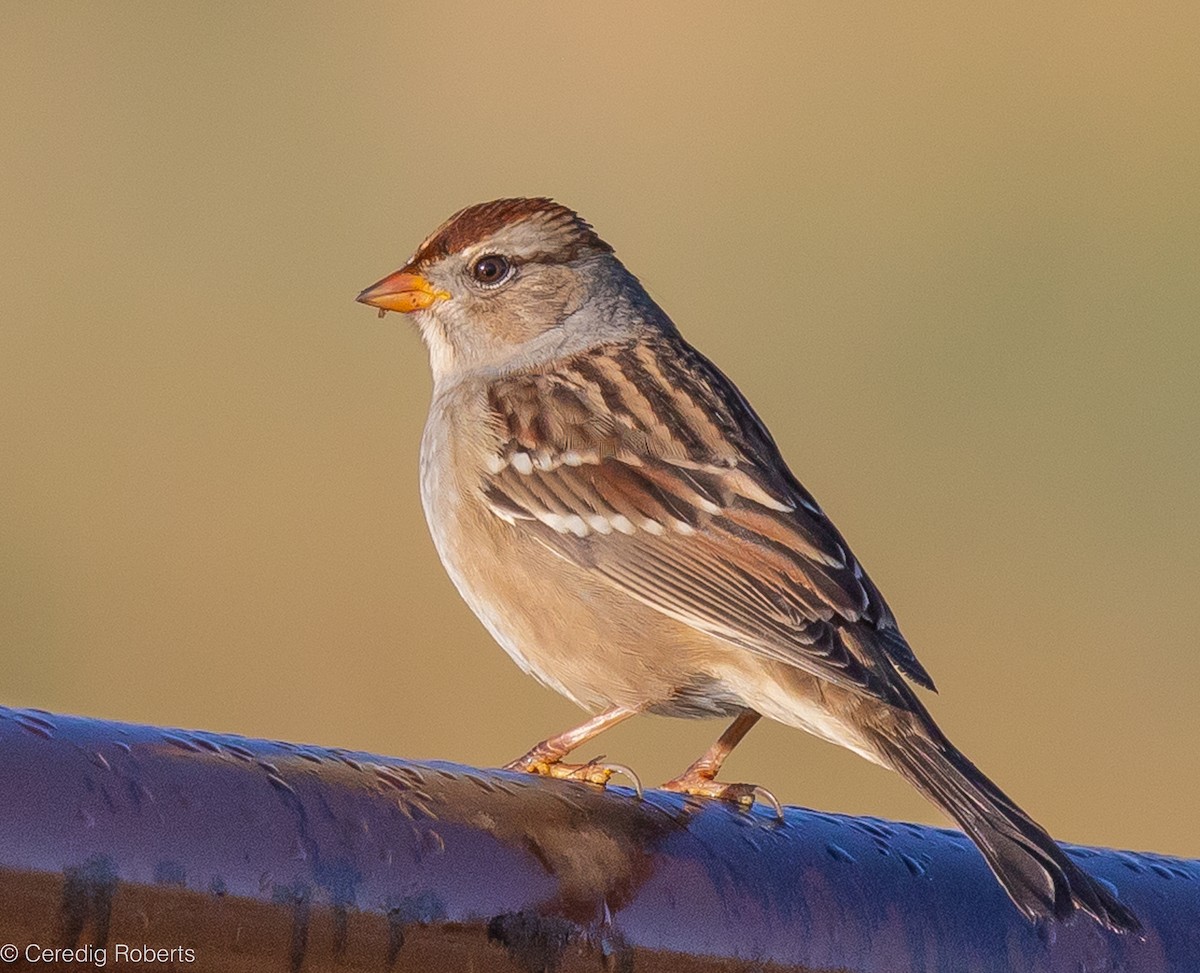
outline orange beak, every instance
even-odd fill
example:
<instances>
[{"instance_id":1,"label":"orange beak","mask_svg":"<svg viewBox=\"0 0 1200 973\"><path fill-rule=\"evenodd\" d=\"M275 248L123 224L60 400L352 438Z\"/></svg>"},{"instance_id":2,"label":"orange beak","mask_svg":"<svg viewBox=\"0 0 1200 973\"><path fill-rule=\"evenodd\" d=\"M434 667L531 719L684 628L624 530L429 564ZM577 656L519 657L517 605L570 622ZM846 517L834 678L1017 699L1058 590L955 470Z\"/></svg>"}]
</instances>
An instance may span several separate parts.
<instances>
[{"instance_id":1,"label":"orange beak","mask_svg":"<svg viewBox=\"0 0 1200 973\"><path fill-rule=\"evenodd\" d=\"M425 309L440 300L449 299L451 295L447 292L436 288L420 275L402 271L398 271L372 285L357 296L356 301L376 307L384 311L389 310L405 313Z\"/></svg>"}]
</instances>

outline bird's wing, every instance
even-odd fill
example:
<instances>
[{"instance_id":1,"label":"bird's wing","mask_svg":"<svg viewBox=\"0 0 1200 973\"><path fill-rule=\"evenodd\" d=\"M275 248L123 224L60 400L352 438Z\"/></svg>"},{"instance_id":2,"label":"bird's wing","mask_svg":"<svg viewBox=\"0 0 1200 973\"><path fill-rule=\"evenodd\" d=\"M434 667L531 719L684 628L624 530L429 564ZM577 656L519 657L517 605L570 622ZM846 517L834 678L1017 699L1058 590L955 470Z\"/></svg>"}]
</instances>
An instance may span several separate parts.
<instances>
[{"instance_id":1,"label":"bird's wing","mask_svg":"<svg viewBox=\"0 0 1200 973\"><path fill-rule=\"evenodd\" d=\"M484 477L483 492L492 511L516 529L531 532L553 553L595 572L617 588L666 615L746 649L881 698L903 699L895 668L929 689L933 684L898 630L891 612L829 519L789 472L767 430L732 383L694 349L673 337L594 348L544 371L511 375L495 381L489 389L490 413L499 446Z\"/></svg>"}]
</instances>

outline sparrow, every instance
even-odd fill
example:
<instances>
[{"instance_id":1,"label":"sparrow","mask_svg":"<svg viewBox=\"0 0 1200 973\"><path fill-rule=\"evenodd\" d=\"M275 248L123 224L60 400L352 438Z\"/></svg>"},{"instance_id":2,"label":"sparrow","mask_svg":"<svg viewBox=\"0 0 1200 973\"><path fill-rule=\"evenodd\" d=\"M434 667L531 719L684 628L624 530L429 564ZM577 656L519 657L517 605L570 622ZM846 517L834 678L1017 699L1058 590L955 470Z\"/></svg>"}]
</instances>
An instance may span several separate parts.
<instances>
[{"instance_id":1,"label":"sparrow","mask_svg":"<svg viewBox=\"0 0 1200 973\"><path fill-rule=\"evenodd\" d=\"M621 765L564 763L567 753L634 714L733 718L716 743L665 789L744 803L773 799L762 787L716 780L725 757L762 716L809 731L900 774L967 832L1018 909L1031 920L1064 919L1080 908L1113 931L1138 930L1134 914L1072 861L1048 834L965 757L940 730L912 687L935 688L902 634L891 610L833 523L789 469L767 428L733 382L690 344L591 226L573 211L547 198L512 198L471 205L452 216L422 243L401 269L359 293L358 302L410 316L428 349L434 388L420 453L421 497L434 544L453 584L490 633L524 671L595 715L588 722L537 744L508 768L604 784Z\"/></svg>"}]
</instances>

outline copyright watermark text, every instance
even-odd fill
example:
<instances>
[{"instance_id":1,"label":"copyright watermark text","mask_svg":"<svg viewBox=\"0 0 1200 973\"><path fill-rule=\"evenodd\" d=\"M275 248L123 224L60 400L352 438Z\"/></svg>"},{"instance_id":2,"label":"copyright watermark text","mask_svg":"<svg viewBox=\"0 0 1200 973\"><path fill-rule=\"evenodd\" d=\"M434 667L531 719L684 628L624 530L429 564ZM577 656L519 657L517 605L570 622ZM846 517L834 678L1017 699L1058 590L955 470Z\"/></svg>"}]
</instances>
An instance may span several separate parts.
<instances>
[{"instance_id":1,"label":"copyright watermark text","mask_svg":"<svg viewBox=\"0 0 1200 973\"><path fill-rule=\"evenodd\" d=\"M0 962L11 964L21 959L30 964L75 964L100 968L107 966L110 961L116 964L127 964L148 966L171 963L178 964L190 964L196 961L195 949L186 946L157 947L144 944L117 943L106 946L85 945L74 947L51 946L33 943L22 946L10 943L0 946Z\"/></svg>"}]
</instances>

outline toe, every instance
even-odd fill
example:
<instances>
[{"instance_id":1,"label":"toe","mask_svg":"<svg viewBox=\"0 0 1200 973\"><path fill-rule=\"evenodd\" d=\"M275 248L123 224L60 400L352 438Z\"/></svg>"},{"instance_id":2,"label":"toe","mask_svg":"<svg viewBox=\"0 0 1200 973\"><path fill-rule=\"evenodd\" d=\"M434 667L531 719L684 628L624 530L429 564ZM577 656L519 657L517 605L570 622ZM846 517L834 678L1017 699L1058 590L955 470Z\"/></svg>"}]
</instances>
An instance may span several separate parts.
<instances>
[{"instance_id":1,"label":"toe","mask_svg":"<svg viewBox=\"0 0 1200 973\"><path fill-rule=\"evenodd\" d=\"M724 783L694 775L685 775L662 784L662 789L698 797L721 800L748 808L759 802L769 805L773 810L778 821L784 819L782 806L776 797L767 789L758 785L741 783Z\"/></svg>"},{"instance_id":2,"label":"toe","mask_svg":"<svg viewBox=\"0 0 1200 973\"><path fill-rule=\"evenodd\" d=\"M639 799L643 797L643 788L640 780L636 773L629 767L620 763L602 762L598 759L585 764L576 766L571 769L568 779L582 780L604 787L614 775L620 774L626 777L632 782L636 795Z\"/></svg>"},{"instance_id":3,"label":"toe","mask_svg":"<svg viewBox=\"0 0 1200 973\"><path fill-rule=\"evenodd\" d=\"M568 764L557 761L551 761L541 758L526 756L510 763L504 767L505 770L528 773L556 779L590 783L604 788L615 774L622 774L631 780L638 799L643 796L643 788L640 780L632 769L622 764L602 762L599 758L584 764Z\"/></svg>"}]
</instances>

